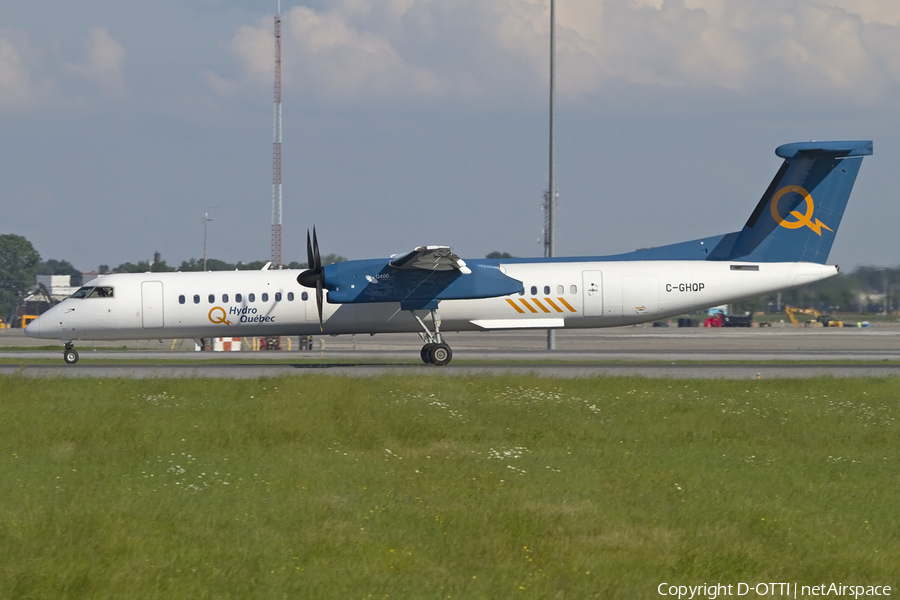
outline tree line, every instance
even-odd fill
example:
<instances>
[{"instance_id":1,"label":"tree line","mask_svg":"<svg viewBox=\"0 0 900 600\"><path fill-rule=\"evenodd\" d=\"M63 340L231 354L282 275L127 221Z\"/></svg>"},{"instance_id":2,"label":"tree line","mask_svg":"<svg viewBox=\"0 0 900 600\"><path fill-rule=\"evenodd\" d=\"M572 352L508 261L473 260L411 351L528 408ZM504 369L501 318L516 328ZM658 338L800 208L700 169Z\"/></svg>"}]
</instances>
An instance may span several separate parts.
<instances>
[{"instance_id":1,"label":"tree line","mask_svg":"<svg viewBox=\"0 0 900 600\"><path fill-rule=\"evenodd\" d=\"M145 261L140 261L136 263L125 262L112 269L107 264L99 265L98 274L117 273L164 272L186 271L193 272L205 271L261 270L268 261L258 261L230 263L225 261L210 258L206 259L206 269L203 259L192 258L181 262L178 267L170 266L163 260L157 262ZM330 254L322 257L323 265L347 261L346 257L336 254ZM307 262L302 262L293 261L283 266L288 269L307 269Z\"/></svg>"},{"instance_id":2,"label":"tree line","mask_svg":"<svg viewBox=\"0 0 900 600\"><path fill-rule=\"evenodd\" d=\"M861 266L848 273L842 273L837 276L798 288L745 301L734 305L733 312L782 312L785 306L814 308L824 313L844 313L875 314L894 313L900 310L900 266L893 267Z\"/></svg>"}]
</instances>

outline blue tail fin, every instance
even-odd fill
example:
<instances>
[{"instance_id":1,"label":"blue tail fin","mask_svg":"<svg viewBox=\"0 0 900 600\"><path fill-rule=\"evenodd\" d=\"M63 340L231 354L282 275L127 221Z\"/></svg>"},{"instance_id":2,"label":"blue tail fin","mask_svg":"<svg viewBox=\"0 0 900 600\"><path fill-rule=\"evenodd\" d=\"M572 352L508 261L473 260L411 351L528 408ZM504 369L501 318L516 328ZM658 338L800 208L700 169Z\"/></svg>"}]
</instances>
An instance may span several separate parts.
<instances>
[{"instance_id":1,"label":"blue tail fin","mask_svg":"<svg viewBox=\"0 0 900 600\"><path fill-rule=\"evenodd\" d=\"M814 142L786 144L776 148L776 155L786 159L742 230L725 236L709 255L709 260L734 260L757 262L809 262L822 264L826 262L862 161L862 157L873 154L872 141L840 141L836 142Z\"/></svg>"}]
</instances>

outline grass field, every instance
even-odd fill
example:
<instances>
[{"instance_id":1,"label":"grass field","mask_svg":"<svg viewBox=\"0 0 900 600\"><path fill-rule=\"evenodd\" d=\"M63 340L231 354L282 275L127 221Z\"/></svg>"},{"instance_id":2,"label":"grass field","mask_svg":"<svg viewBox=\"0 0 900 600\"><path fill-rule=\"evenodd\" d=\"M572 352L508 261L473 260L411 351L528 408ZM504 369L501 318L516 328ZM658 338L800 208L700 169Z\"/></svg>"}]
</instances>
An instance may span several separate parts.
<instances>
[{"instance_id":1,"label":"grass field","mask_svg":"<svg viewBox=\"0 0 900 600\"><path fill-rule=\"evenodd\" d=\"M900 447L900 380L673 381L620 378L561 380L519 377L442 378L389 376L367 379L307 376L264 380L44 380L0 376L0 598L655 598L659 583L679 584L780 582L900 585Z\"/></svg>"}]
</instances>

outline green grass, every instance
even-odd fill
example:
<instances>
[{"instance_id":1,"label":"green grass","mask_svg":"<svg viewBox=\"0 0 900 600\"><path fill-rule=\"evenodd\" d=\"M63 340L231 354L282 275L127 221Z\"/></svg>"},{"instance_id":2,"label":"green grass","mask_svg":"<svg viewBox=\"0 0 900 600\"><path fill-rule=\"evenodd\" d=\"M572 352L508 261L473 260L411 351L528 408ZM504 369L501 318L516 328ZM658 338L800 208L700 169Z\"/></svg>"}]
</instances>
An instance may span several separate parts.
<instances>
[{"instance_id":1,"label":"green grass","mask_svg":"<svg viewBox=\"0 0 900 600\"><path fill-rule=\"evenodd\" d=\"M810 585L833 582L897 586L900 555L898 414L900 410L900 380L677 381L624 378L558 380L523 377L436 378L387 376L363 379L312 376L256 380L65 380L0 377L0 598L654 598L659 583L684 584L790 581Z\"/></svg>"}]
</instances>

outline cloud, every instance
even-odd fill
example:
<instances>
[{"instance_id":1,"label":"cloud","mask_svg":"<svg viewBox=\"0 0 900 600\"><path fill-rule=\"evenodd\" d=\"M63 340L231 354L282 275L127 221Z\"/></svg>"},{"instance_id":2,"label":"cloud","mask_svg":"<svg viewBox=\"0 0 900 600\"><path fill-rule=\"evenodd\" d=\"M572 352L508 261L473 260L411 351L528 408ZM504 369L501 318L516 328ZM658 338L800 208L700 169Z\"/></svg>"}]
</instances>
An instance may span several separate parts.
<instances>
[{"instance_id":1,"label":"cloud","mask_svg":"<svg viewBox=\"0 0 900 600\"><path fill-rule=\"evenodd\" d=\"M557 19L557 86L562 99L587 100L614 85L642 95L654 91L679 90L701 94L711 90L790 101L848 102L862 106L887 101L896 94L900 72L896 39L900 39L900 9L890 3L861 0L743 0L572 0L559 4ZM544 99L548 69L549 5L545 0L458 0L450 3L427 0L337 0L321 10L301 5L285 13L283 41L285 84L323 100L365 104L374 101L433 100L475 102L501 102L528 97ZM273 54L272 22L268 19L258 25L239 28L228 45L243 70L240 85L271 85Z\"/></svg>"},{"instance_id":2,"label":"cloud","mask_svg":"<svg viewBox=\"0 0 900 600\"><path fill-rule=\"evenodd\" d=\"M379 97L393 97L396 89L404 89L408 95L420 97L438 96L444 91L444 85L449 82L427 67L418 65L404 57L389 37L378 31L369 31L355 26L341 15L334 12L321 14L304 7L299 7L288 13L287 20L289 40L300 50L292 56L301 59L294 75L305 79L309 77L317 84L321 95L346 99L361 92Z\"/></svg>"},{"instance_id":3,"label":"cloud","mask_svg":"<svg viewBox=\"0 0 900 600\"><path fill-rule=\"evenodd\" d=\"M18 51L11 41L0 37L0 106L9 107L14 107L27 105L34 93L30 75L21 58Z\"/></svg>"},{"instance_id":4,"label":"cloud","mask_svg":"<svg viewBox=\"0 0 900 600\"><path fill-rule=\"evenodd\" d=\"M109 31L103 27L92 27L84 44L84 64L69 64L65 67L69 73L99 85L105 91L113 95L121 95L125 93L126 87L123 70L125 54L124 47L110 35Z\"/></svg>"},{"instance_id":5,"label":"cloud","mask_svg":"<svg viewBox=\"0 0 900 600\"><path fill-rule=\"evenodd\" d=\"M900 25L900 3L882 0L820 0L821 5L841 8L850 13L856 14L860 16L864 22L869 23L895 26Z\"/></svg>"},{"instance_id":6,"label":"cloud","mask_svg":"<svg viewBox=\"0 0 900 600\"><path fill-rule=\"evenodd\" d=\"M396 97L396 90L403 89L405 95L432 97L442 93L447 82L429 69L408 62L383 32L368 30L355 26L351 17L367 13L363 6L346 1L343 14L337 10L318 12L306 7L295 7L282 17L283 74L286 82L301 82L305 88L315 90L315 96L332 100L352 100L362 96L388 98ZM242 66L243 81L271 85L274 60L273 21L267 20L263 25L240 27L227 46ZM228 90L223 81L210 79L209 83L215 90Z\"/></svg>"},{"instance_id":7,"label":"cloud","mask_svg":"<svg viewBox=\"0 0 900 600\"><path fill-rule=\"evenodd\" d=\"M90 106L92 102L89 95L85 95L76 80L87 81L97 86L103 93L120 98L126 91L123 69L125 52L123 46L113 38L104 27L93 27L88 33L82 44L84 59L80 64L68 63L69 49L51 34L33 40L34 34L20 29L0 30L0 111L41 111L49 108L82 110Z\"/></svg>"},{"instance_id":8,"label":"cloud","mask_svg":"<svg viewBox=\"0 0 900 600\"><path fill-rule=\"evenodd\" d=\"M9 30L0 30L0 109L11 110L19 110L31 108L51 92L52 85L35 74L36 68L40 61L41 52L33 47L26 35L22 32Z\"/></svg>"},{"instance_id":9,"label":"cloud","mask_svg":"<svg viewBox=\"0 0 900 600\"><path fill-rule=\"evenodd\" d=\"M219 96L230 96L236 93L239 87L237 83L221 76L214 72L210 71L204 71L200 73L202 78L213 92Z\"/></svg>"}]
</instances>

